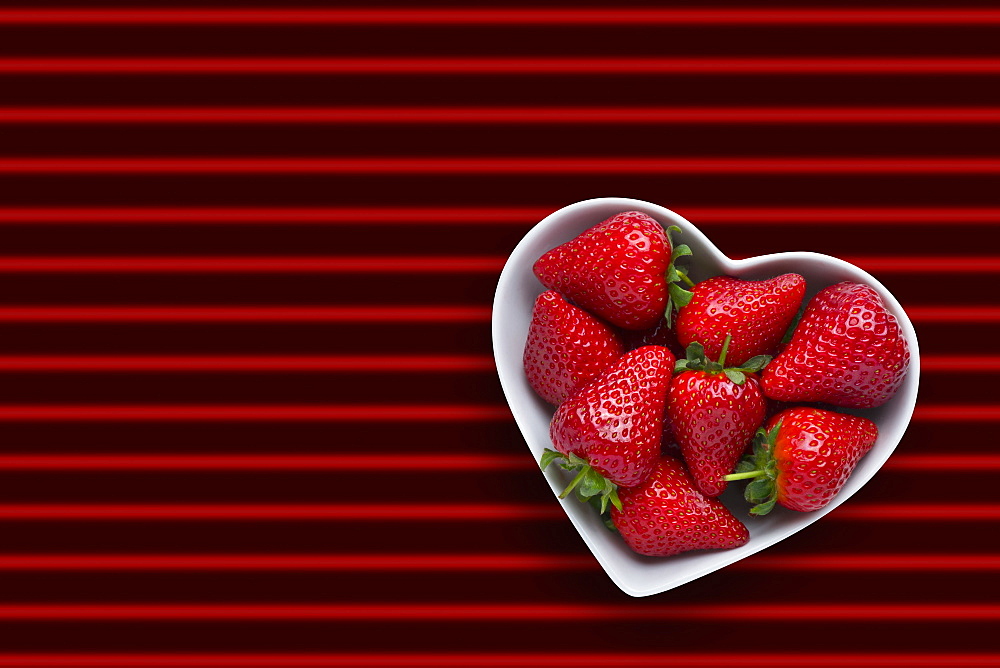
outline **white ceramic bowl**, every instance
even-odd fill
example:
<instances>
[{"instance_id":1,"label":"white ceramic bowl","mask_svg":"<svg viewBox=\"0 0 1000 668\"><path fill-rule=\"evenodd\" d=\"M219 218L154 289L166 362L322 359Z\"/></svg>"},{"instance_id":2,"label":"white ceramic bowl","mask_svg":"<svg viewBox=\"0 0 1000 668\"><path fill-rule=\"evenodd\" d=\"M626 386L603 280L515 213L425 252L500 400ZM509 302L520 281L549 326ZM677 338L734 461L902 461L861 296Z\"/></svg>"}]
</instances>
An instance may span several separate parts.
<instances>
[{"instance_id":1,"label":"white ceramic bowl","mask_svg":"<svg viewBox=\"0 0 1000 668\"><path fill-rule=\"evenodd\" d=\"M829 505L818 511L804 514L779 507L765 517L753 518L748 515L749 505L742 499L743 484L734 482L720 499L750 528L750 541L737 549L694 551L667 558L644 557L631 551L620 537L606 529L593 509L571 497L561 501L556 497L568 481L563 470L553 465L544 473L558 502L608 575L627 595L642 596L663 592L724 567L769 546L814 523L846 501L874 475L892 453L910 422L916 399L920 370L920 359L916 336L911 322L896 299L875 278L854 265L833 257L811 252L779 253L741 260L728 259L692 223L666 208L640 200L621 198L598 198L572 204L551 214L531 229L513 251L500 276L494 302L492 325L495 358L500 381L516 421L536 463L549 443L549 423L554 410L531 390L523 370L522 357L534 300L545 289L532 273L532 264L544 253L615 214L633 210L644 212L666 226L675 224L683 230L674 240L689 245L694 257L688 260L691 278L696 281L723 274L748 279L762 279L789 272L801 273L807 280L806 301L824 287L846 280L869 284L881 295L889 311L895 315L910 346L911 360L907 377L895 397L878 409L857 412L877 422L880 436L872 450L862 459L845 486Z\"/></svg>"}]
</instances>

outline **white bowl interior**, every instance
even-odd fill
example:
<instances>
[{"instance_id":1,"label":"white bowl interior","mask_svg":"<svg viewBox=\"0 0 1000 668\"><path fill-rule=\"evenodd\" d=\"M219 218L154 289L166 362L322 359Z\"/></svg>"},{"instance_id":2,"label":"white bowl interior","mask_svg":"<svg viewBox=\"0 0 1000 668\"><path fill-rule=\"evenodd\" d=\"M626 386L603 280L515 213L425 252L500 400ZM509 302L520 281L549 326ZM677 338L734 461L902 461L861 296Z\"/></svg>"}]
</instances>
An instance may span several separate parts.
<instances>
[{"instance_id":1,"label":"white bowl interior","mask_svg":"<svg viewBox=\"0 0 1000 668\"><path fill-rule=\"evenodd\" d=\"M806 301L822 288L845 279L870 285L880 293L888 309L896 316L911 349L911 362L907 376L897 394L881 408L859 412L877 423L880 435L874 448L861 460L845 487L827 507L808 514L780 508L763 518L751 518L742 495L743 484L733 484L720 499L749 527L751 538L746 546L730 550L695 551L667 558L652 558L634 554L619 537L607 530L591 507L572 498L557 500L608 575L624 592L637 597L663 592L724 567L780 541L823 517L857 492L884 464L902 437L910 421L915 406L920 370L919 348L912 324L896 299L871 275L843 260L812 252L781 253L734 261L722 254L692 223L666 208L644 201L625 198L600 198L574 203L551 214L529 231L511 254L500 276L494 302L492 325L495 359L500 380L513 415L536 462L546 447L551 447L548 431L554 408L538 397L528 385L521 362L534 300L545 289L532 273L532 264L545 252L615 214L632 210L644 212L665 225L678 225L683 233L675 236L675 243L687 243L694 254L688 264L693 281L725 274L747 279L762 279L788 272L800 273L807 281ZM552 466L544 474L556 496L568 481L558 467Z\"/></svg>"}]
</instances>

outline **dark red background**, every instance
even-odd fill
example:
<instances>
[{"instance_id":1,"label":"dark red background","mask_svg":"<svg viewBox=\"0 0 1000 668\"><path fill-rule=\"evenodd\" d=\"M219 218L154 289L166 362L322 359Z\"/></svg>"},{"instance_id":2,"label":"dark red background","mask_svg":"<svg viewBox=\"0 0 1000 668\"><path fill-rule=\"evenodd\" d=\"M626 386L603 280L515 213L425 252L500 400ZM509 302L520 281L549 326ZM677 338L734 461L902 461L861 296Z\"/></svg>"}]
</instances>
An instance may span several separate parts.
<instances>
[{"instance_id":1,"label":"dark red background","mask_svg":"<svg viewBox=\"0 0 1000 668\"><path fill-rule=\"evenodd\" d=\"M793 2L739 8L717 3L551 3L539 8L440 2L432 8L371 3L344 7L385 12L296 14L281 2L214 2L215 15L148 3L35 2L0 14L0 665L923 665L998 665L996 473L997 282L996 226L1000 223L1000 12L986 2L928 8L843 2L825 15ZM917 326L925 366L916 421L885 470L825 522L741 563L661 595L631 600L602 573L553 500L510 418L492 366L489 311L499 267L522 235L545 214L577 200L614 194L654 201L686 215L731 256L809 249L846 257L872 272L901 299ZM337 9L337 3L300 3L296 9ZM123 12L143 6L174 12Z\"/></svg>"}]
</instances>

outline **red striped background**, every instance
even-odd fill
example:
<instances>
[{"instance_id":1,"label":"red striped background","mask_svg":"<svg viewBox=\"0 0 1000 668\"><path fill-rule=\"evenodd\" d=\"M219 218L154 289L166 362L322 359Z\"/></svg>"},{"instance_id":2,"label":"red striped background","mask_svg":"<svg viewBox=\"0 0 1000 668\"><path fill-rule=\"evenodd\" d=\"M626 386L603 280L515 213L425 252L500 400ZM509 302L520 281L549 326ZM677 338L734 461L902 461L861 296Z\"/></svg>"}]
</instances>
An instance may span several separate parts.
<instances>
[{"instance_id":1,"label":"red striped background","mask_svg":"<svg viewBox=\"0 0 1000 668\"><path fill-rule=\"evenodd\" d=\"M1000 666L997 547L997 352L1000 201L1000 10L985 0L916 6L850 1L827 5L631 2L627 6L554 0L543 5L235 0L196 3L43 0L0 7L0 666L733 666ZM649 599L628 599L602 573L551 497L510 417L494 374L489 333L490 306L498 271L520 237L544 215L573 201L612 194L654 201L686 215L732 257L809 249L845 257L873 273L899 297L919 330L925 376L913 425L884 471L822 523L729 568Z\"/></svg>"}]
</instances>

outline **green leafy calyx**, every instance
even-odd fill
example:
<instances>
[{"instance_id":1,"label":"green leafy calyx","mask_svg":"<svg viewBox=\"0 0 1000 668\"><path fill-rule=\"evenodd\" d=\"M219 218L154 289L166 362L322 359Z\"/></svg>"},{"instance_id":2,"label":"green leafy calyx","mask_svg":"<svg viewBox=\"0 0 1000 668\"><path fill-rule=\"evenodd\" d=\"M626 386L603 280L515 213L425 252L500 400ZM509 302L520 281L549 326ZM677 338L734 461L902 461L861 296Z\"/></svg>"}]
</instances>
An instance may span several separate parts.
<instances>
[{"instance_id":1,"label":"green leafy calyx","mask_svg":"<svg viewBox=\"0 0 1000 668\"><path fill-rule=\"evenodd\" d=\"M777 500L777 482L778 472L774 452L775 440L781 426L781 420L769 431L762 427L756 433L752 453L743 458L737 465L734 473L723 477L727 481L732 481L750 479L744 494L747 501L754 505L750 508L750 514L755 516L766 515L773 509Z\"/></svg>"},{"instance_id":2,"label":"green leafy calyx","mask_svg":"<svg viewBox=\"0 0 1000 668\"><path fill-rule=\"evenodd\" d=\"M748 360L739 367L725 367L725 361L732 336L727 334L717 362L707 358L704 347L700 342L694 341L686 349L686 357L675 361L675 373L680 373L687 370L697 370L704 371L710 374L723 374L732 382L741 386L746 380L746 374L760 372L772 358L766 355L758 355Z\"/></svg>"},{"instance_id":3,"label":"green leafy calyx","mask_svg":"<svg viewBox=\"0 0 1000 668\"><path fill-rule=\"evenodd\" d=\"M665 277L667 282L668 298L665 314L665 319L668 327L672 325L675 311L688 305L693 297L693 293L677 283L682 282L689 287L694 287L694 284L684 271L676 267L676 262L680 257L693 255L690 247L685 244L674 246L671 233L681 233L681 229L675 225L670 225L665 231L672 250L670 261L668 265Z\"/></svg>"},{"instance_id":4,"label":"green leafy calyx","mask_svg":"<svg viewBox=\"0 0 1000 668\"><path fill-rule=\"evenodd\" d=\"M541 458L540 465L543 470L554 462L567 471L573 471L577 474L559 495L560 500L566 497L575 490L577 498L583 502L593 502L603 516L608 510L608 503L621 510L622 506L617 491L617 486L598 472L584 459L574 454L565 454L546 448Z\"/></svg>"}]
</instances>

